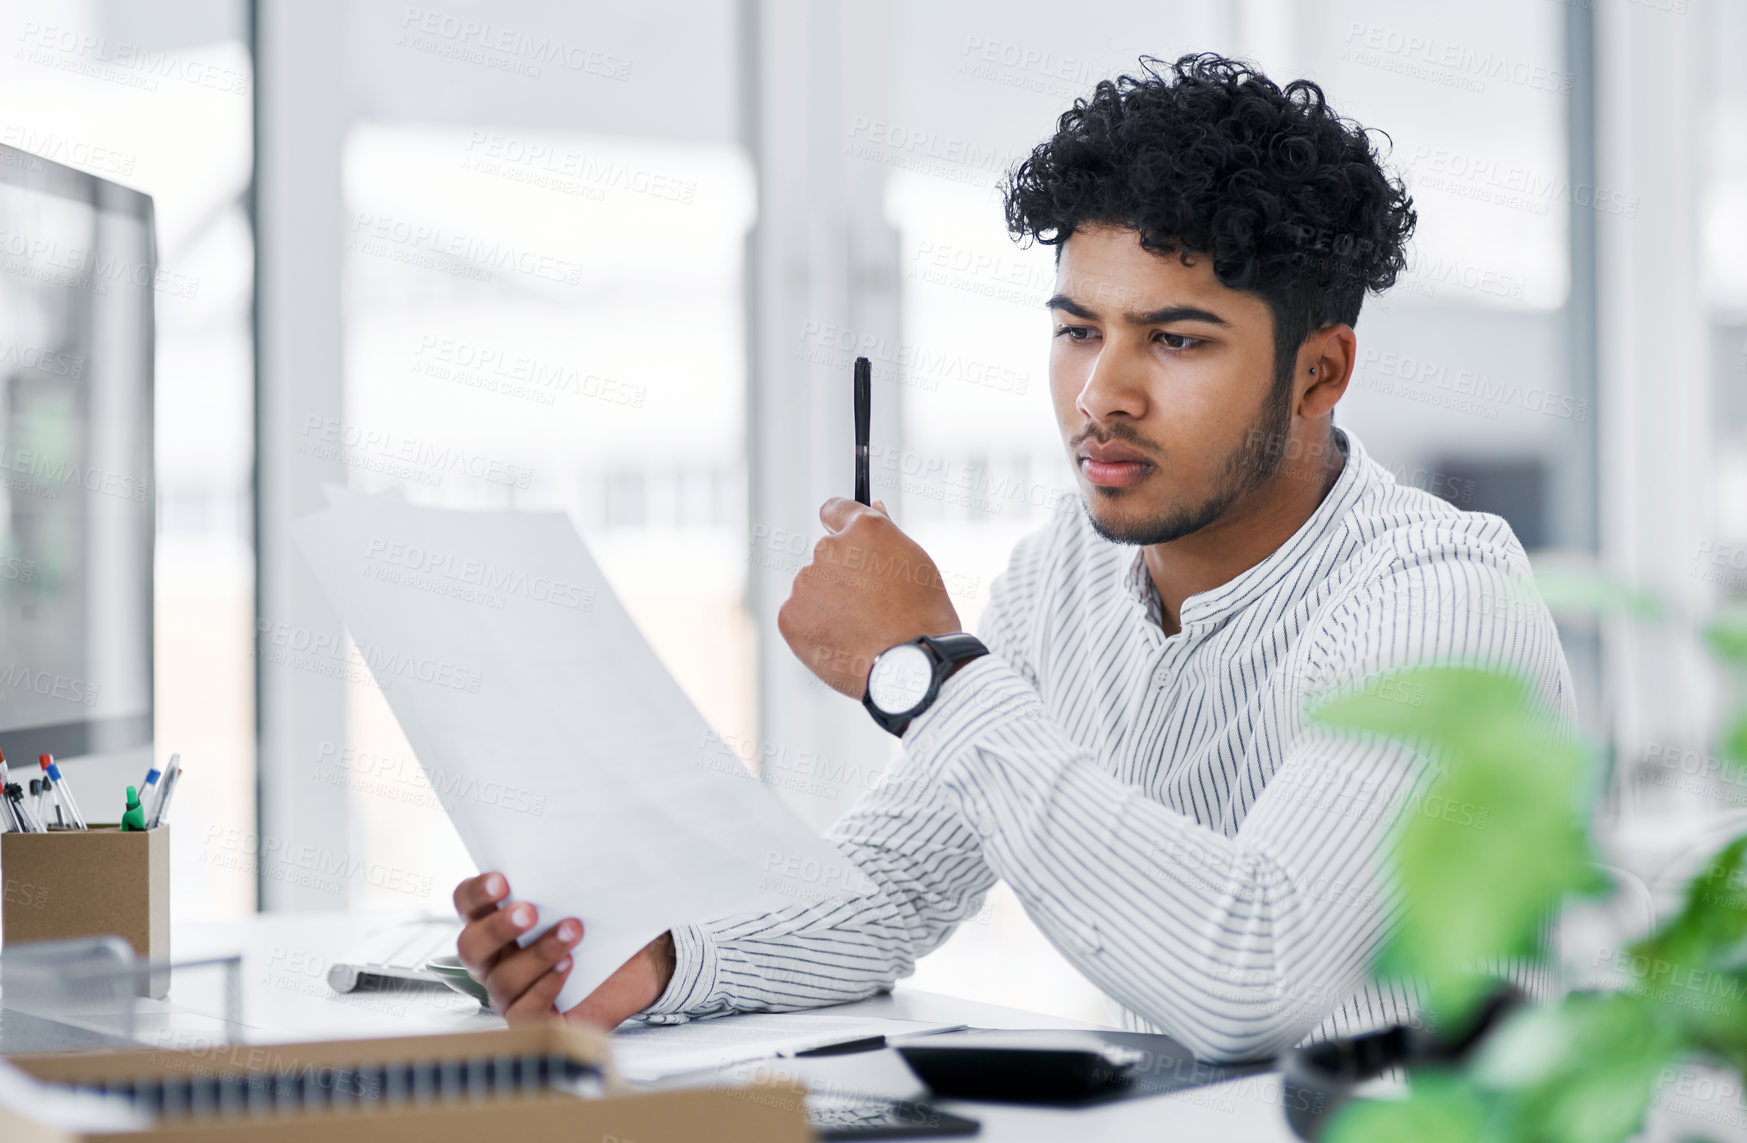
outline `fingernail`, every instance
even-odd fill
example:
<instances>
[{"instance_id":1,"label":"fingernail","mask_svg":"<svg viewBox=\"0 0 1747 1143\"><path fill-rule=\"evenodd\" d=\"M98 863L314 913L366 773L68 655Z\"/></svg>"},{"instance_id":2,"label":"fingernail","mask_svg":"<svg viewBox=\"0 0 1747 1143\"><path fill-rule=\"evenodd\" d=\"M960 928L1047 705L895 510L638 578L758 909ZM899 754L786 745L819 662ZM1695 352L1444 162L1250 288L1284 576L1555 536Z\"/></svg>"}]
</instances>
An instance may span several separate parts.
<instances>
[{"instance_id":1,"label":"fingernail","mask_svg":"<svg viewBox=\"0 0 1747 1143\"><path fill-rule=\"evenodd\" d=\"M567 921L559 925L558 934L560 940L567 943L577 940L580 936L580 926L573 922Z\"/></svg>"},{"instance_id":2,"label":"fingernail","mask_svg":"<svg viewBox=\"0 0 1747 1143\"><path fill-rule=\"evenodd\" d=\"M534 913L531 907L526 905L517 906L512 912L511 921L519 928L526 928L532 925L534 921Z\"/></svg>"},{"instance_id":3,"label":"fingernail","mask_svg":"<svg viewBox=\"0 0 1747 1143\"><path fill-rule=\"evenodd\" d=\"M485 886L488 895L494 899L503 895L507 888L504 878L499 874L492 874L487 879Z\"/></svg>"},{"instance_id":4,"label":"fingernail","mask_svg":"<svg viewBox=\"0 0 1747 1143\"><path fill-rule=\"evenodd\" d=\"M567 956L554 965L554 970L560 973L568 972L572 964L572 958Z\"/></svg>"}]
</instances>

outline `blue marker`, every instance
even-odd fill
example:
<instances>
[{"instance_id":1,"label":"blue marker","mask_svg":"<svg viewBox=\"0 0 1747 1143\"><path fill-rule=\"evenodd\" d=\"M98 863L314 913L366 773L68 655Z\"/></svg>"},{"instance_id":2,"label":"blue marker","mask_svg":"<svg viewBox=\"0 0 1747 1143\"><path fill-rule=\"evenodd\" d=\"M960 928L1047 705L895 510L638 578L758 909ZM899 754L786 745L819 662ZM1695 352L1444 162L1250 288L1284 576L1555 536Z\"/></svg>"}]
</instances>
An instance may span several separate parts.
<instances>
[{"instance_id":1,"label":"blue marker","mask_svg":"<svg viewBox=\"0 0 1747 1143\"><path fill-rule=\"evenodd\" d=\"M160 771L154 766L150 766L143 782L138 788L139 800L149 816L151 804L157 792L157 786L160 776Z\"/></svg>"},{"instance_id":2,"label":"blue marker","mask_svg":"<svg viewBox=\"0 0 1747 1143\"><path fill-rule=\"evenodd\" d=\"M176 765L167 771L161 783L162 789L153 812L147 820L148 828L155 828L165 823L167 819L167 813L178 786L182 770L181 765ZM179 754L172 757L173 764Z\"/></svg>"}]
</instances>

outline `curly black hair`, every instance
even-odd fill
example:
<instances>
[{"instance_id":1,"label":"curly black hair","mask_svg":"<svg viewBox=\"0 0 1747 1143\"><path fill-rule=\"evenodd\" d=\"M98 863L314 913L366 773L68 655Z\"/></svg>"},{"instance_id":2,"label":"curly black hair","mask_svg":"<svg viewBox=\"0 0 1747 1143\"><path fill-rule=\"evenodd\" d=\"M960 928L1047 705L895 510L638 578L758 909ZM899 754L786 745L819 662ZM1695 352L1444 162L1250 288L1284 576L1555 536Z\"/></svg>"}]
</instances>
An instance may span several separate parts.
<instances>
[{"instance_id":1,"label":"curly black hair","mask_svg":"<svg viewBox=\"0 0 1747 1143\"><path fill-rule=\"evenodd\" d=\"M1365 292L1388 289L1403 268L1416 215L1402 182L1386 173L1366 129L1330 110L1319 84L1299 79L1282 88L1248 64L1212 53L1182 55L1161 77L1156 56L1139 57L1144 75L1098 81L1090 98L1079 98L1059 118L1056 132L1007 174L1005 216L1012 237L1059 245L1085 225L1114 225L1138 231L1142 247L1160 254L1209 255L1220 283L1261 297L1273 312L1277 381L1288 379L1303 339L1327 323L1356 323Z\"/></svg>"}]
</instances>

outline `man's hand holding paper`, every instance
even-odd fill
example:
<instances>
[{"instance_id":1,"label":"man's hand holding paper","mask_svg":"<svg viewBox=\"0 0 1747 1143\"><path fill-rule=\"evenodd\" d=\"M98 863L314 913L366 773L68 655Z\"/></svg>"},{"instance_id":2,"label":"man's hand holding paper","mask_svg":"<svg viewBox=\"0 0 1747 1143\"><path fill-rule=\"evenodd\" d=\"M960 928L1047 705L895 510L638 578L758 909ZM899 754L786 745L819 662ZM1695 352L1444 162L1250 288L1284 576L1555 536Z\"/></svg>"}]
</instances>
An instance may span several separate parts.
<instances>
[{"instance_id":1,"label":"man's hand holding paper","mask_svg":"<svg viewBox=\"0 0 1747 1143\"><path fill-rule=\"evenodd\" d=\"M510 800L468 795L478 784L431 783L478 869L501 873L538 916L515 940L528 947L566 918L579 921L582 933L552 1004L568 1013L676 925L872 890L865 873L819 837L770 790L722 757L730 754L644 641L568 520L560 513L472 512L418 507L384 496L345 495L294 525L295 538L355 641L427 775L488 773L540 797Z\"/></svg>"},{"instance_id":2,"label":"man's hand holding paper","mask_svg":"<svg viewBox=\"0 0 1747 1143\"><path fill-rule=\"evenodd\" d=\"M574 964L570 953L584 935L580 921L569 917L548 928L542 938L523 947L517 941L539 924L538 910L533 904L511 900L508 882L500 873L492 872L464 880L453 893L457 913L468 922L457 944L460 958L475 978L487 986L493 1008L512 1022L555 1015L555 1002ZM618 969L603 984L564 1016L610 1029L659 1000L673 974L675 956L671 933L663 933Z\"/></svg>"}]
</instances>

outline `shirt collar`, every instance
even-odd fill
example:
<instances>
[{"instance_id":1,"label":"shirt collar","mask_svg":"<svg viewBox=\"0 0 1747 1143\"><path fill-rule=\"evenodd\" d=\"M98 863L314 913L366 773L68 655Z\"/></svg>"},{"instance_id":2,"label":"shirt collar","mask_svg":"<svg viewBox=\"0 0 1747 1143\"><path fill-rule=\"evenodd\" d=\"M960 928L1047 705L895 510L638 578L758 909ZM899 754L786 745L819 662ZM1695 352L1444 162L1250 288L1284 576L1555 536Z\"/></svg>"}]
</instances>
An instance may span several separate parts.
<instances>
[{"instance_id":1,"label":"shirt collar","mask_svg":"<svg viewBox=\"0 0 1747 1143\"><path fill-rule=\"evenodd\" d=\"M1261 561L1225 583L1184 599L1179 620L1183 626L1214 620L1234 612L1285 575L1334 531L1371 480L1369 457L1356 435L1337 426L1332 430L1347 459L1337 480L1313 513L1288 540ZM1137 547L1122 581L1126 593L1155 626L1162 626L1162 606L1144 563L1144 548Z\"/></svg>"}]
</instances>

